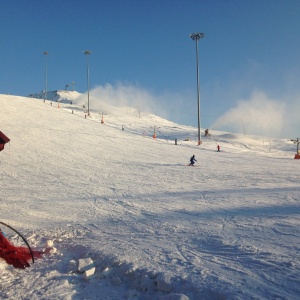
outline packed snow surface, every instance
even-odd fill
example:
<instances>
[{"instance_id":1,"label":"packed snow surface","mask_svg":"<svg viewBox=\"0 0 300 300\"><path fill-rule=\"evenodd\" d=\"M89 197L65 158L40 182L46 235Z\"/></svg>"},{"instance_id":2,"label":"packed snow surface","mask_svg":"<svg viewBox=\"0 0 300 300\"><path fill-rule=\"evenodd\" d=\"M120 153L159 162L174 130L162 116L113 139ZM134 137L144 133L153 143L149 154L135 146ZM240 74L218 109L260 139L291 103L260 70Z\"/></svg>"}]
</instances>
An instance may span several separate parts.
<instances>
[{"instance_id":1,"label":"packed snow surface","mask_svg":"<svg viewBox=\"0 0 300 300\"><path fill-rule=\"evenodd\" d=\"M299 299L300 291L300 160L294 159L296 147L289 139L276 139L212 131L210 137L203 137L203 145L197 146L197 129L172 123L157 116L126 107L111 107L103 104L103 110L92 110L89 117L80 103L54 102L14 96L0 95L0 130L11 140L0 153L1 211L0 221L7 223L22 233L33 249L46 252L25 270L16 269L0 261L0 299L24 299L174 299ZM17 244L22 243L12 231L1 226L8 239ZM194 153L197 160L195 167L188 166L189 159ZM218 143L222 152L216 152Z\"/></svg>"}]
</instances>

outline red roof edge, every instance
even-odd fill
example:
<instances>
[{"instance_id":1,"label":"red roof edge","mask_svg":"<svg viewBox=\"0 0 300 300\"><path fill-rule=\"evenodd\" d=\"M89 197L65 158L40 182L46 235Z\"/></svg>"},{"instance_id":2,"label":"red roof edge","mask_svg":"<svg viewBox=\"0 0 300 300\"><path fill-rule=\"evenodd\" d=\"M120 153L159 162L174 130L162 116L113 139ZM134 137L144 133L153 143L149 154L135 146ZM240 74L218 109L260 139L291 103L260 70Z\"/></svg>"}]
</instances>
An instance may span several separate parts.
<instances>
[{"instance_id":1,"label":"red roof edge","mask_svg":"<svg viewBox=\"0 0 300 300\"><path fill-rule=\"evenodd\" d=\"M9 142L10 140L5 134L0 131L0 144L4 144Z\"/></svg>"}]
</instances>

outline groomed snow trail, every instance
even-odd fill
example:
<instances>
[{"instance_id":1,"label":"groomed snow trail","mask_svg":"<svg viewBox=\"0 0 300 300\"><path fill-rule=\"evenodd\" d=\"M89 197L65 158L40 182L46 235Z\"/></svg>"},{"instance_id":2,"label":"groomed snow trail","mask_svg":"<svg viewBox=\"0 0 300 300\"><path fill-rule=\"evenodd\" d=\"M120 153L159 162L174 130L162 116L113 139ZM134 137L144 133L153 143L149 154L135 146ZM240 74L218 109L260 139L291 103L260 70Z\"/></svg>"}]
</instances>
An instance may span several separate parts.
<instances>
[{"instance_id":1,"label":"groomed snow trail","mask_svg":"<svg viewBox=\"0 0 300 300\"><path fill-rule=\"evenodd\" d=\"M2 108L0 129L12 140L0 154L1 175L1 221L11 224L24 234L35 249L44 249L46 240L53 240L57 252L46 254L26 270L19 270L0 264L0 298L6 299L186 299L183 295L192 299L296 299L300 292L299 266L300 214L299 161L293 159L294 145L284 140L274 140L227 134L218 131L210 138L205 139L201 147L195 146L196 129L180 125L146 114L139 118L126 109L124 114L105 114L105 123L101 124L101 115L95 111L86 119L80 107L62 103L60 108L35 99L1 95L0 102ZM96 272L88 281L72 268L72 263L87 257L94 261ZM196 154L197 167L188 167L189 156ZM154 125L158 130L158 139L152 139ZM216 144L221 142L221 153L216 152ZM178 138L178 145L174 145L174 138ZM125 132L120 128L125 123ZM187 136L191 141L184 141Z\"/></svg>"}]
</instances>

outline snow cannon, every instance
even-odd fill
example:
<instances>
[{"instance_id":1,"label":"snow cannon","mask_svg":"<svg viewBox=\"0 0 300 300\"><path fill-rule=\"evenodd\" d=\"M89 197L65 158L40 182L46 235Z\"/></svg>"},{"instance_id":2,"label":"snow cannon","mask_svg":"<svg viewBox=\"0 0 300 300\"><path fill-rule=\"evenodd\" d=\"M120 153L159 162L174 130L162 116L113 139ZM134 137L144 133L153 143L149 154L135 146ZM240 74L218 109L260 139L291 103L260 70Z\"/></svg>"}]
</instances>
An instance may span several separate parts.
<instances>
[{"instance_id":1,"label":"snow cannon","mask_svg":"<svg viewBox=\"0 0 300 300\"><path fill-rule=\"evenodd\" d=\"M300 152L299 148L300 140L298 137L297 139L293 139L290 141L293 141L297 146L297 151L294 157L294 159L300 159Z\"/></svg>"}]
</instances>

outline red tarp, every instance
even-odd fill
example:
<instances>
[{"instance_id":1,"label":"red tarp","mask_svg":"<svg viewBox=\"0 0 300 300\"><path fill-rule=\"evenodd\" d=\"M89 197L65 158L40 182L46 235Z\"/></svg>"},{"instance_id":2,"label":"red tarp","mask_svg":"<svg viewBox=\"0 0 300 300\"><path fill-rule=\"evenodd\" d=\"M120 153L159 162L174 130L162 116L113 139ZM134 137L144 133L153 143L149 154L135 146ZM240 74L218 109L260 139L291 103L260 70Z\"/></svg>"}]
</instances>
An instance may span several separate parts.
<instances>
[{"instance_id":1,"label":"red tarp","mask_svg":"<svg viewBox=\"0 0 300 300\"><path fill-rule=\"evenodd\" d=\"M4 145L10 141L10 140L5 134L0 131L0 150L1 152L4 148Z\"/></svg>"}]
</instances>

